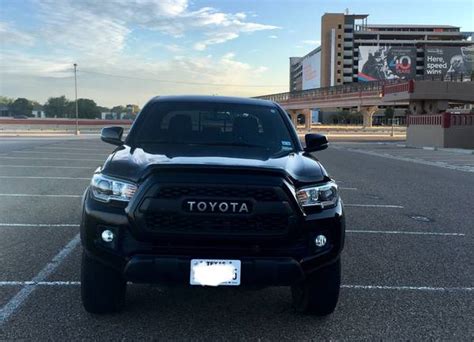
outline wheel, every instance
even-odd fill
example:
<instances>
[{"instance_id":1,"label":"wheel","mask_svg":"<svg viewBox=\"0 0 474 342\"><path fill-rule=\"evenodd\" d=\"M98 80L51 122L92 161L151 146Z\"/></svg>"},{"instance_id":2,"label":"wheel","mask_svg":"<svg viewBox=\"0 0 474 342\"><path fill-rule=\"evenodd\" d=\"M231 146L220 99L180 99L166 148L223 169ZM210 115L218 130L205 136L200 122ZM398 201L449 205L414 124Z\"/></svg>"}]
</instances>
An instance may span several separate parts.
<instances>
[{"instance_id":1,"label":"wheel","mask_svg":"<svg viewBox=\"0 0 474 342\"><path fill-rule=\"evenodd\" d=\"M331 314L334 310L338 302L341 277L341 262L339 258L336 262L321 269L312 274L302 281L296 284L291 287L292 293L293 305L296 311L303 313L316 315L319 316L325 316Z\"/></svg>"},{"instance_id":2,"label":"wheel","mask_svg":"<svg viewBox=\"0 0 474 342\"><path fill-rule=\"evenodd\" d=\"M84 250L82 255L81 276L81 294L83 306L87 312L98 314L102 314L116 312L120 311L123 307L125 302L126 286L126 282L118 271L106 266L94 259L89 257Z\"/></svg>"}]
</instances>

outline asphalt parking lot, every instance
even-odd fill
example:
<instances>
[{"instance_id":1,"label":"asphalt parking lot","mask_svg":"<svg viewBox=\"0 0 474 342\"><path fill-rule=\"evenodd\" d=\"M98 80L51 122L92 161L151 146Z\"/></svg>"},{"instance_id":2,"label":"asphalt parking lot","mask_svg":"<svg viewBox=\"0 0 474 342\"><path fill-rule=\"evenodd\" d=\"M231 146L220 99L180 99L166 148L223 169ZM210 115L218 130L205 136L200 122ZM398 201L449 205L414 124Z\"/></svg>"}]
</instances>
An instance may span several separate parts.
<instances>
[{"instance_id":1,"label":"asphalt parking lot","mask_svg":"<svg viewBox=\"0 0 474 342\"><path fill-rule=\"evenodd\" d=\"M81 246L78 239L80 198L94 170L113 148L94 137L75 138L0 138L0 340L26 339L41 340L97 339L106 340L260 340L403 340L474 340L474 155L464 155L441 151L409 150L392 145L341 143L317 154L329 172L339 183L346 208L348 231L343 259L343 287L338 307L333 315L324 319L296 314L292 309L289 288L271 288L255 291L225 288L176 288L129 285L126 310L119 314L97 317L84 312L80 301L79 278Z\"/></svg>"}]
</instances>

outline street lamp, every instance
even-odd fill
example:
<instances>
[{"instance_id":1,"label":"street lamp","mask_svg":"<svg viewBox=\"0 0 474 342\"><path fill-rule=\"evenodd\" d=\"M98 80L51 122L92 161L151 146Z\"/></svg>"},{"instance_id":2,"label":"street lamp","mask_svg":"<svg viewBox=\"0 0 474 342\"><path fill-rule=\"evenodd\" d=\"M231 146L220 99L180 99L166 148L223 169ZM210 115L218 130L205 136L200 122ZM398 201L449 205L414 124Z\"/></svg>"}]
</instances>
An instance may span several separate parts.
<instances>
[{"instance_id":1,"label":"street lamp","mask_svg":"<svg viewBox=\"0 0 474 342\"><path fill-rule=\"evenodd\" d=\"M76 126L76 135L79 135L80 133L78 125L78 108L77 89L77 65L78 64L74 63L74 69L75 87L75 108Z\"/></svg>"}]
</instances>

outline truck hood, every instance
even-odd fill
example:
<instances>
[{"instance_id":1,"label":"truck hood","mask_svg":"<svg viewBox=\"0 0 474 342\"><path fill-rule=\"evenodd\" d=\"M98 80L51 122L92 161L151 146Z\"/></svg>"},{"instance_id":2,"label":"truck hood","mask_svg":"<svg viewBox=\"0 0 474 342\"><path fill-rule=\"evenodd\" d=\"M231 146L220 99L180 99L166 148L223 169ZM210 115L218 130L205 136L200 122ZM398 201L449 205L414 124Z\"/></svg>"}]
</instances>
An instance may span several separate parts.
<instances>
[{"instance_id":1,"label":"truck hood","mask_svg":"<svg viewBox=\"0 0 474 342\"><path fill-rule=\"evenodd\" d=\"M102 168L102 172L107 175L138 183L153 169L158 168L202 168L207 169L214 168L275 172L287 178L293 183L298 184L322 182L328 178L327 173L318 160L311 155L303 152L291 153L282 157L262 159L257 157L253 158L248 157L244 158L221 156L183 155L173 157L163 154L148 153L140 148L131 148L128 146L122 146L109 156Z\"/></svg>"}]
</instances>

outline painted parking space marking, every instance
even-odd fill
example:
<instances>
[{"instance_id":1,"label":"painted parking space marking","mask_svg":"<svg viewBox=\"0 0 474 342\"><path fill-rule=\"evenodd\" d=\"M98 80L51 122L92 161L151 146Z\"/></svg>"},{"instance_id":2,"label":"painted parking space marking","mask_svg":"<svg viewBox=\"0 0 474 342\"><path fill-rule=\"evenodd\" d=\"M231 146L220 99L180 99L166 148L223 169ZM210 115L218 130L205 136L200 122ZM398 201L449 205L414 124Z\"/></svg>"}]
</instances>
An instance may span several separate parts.
<instances>
[{"instance_id":1,"label":"painted parking space marking","mask_svg":"<svg viewBox=\"0 0 474 342\"><path fill-rule=\"evenodd\" d=\"M421 286L398 286L376 285L362 285L346 284L342 284L340 288L345 289L375 290L387 290L410 291L418 291L441 292L470 292L474 291L474 287L443 287ZM80 286L80 281L0 281L0 287L17 286L54 286L63 287L76 286ZM129 285L134 285L133 283L129 283Z\"/></svg>"},{"instance_id":2,"label":"painted parking space marking","mask_svg":"<svg viewBox=\"0 0 474 342\"><path fill-rule=\"evenodd\" d=\"M34 291L37 287L36 283L44 281L60 266L65 259L80 243L80 236L78 234L46 265L31 281L34 283L30 285L24 285L20 291L7 303L0 310L0 327L7 322L10 317L18 310Z\"/></svg>"},{"instance_id":3,"label":"painted parking space marking","mask_svg":"<svg viewBox=\"0 0 474 342\"><path fill-rule=\"evenodd\" d=\"M29 160L56 160L75 161L94 161L102 162L105 160L101 159L88 159L68 158L56 158L38 157L40 158L34 157L16 157L4 156L0 156L0 159L10 159Z\"/></svg>"},{"instance_id":4,"label":"painted parking space marking","mask_svg":"<svg viewBox=\"0 0 474 342\"><path fill-rule=\"evenodd\" d=\"M444 292L470 292L474 291L474 287L443 287L413 286L394 286L372 285L341 285L341 288L353 289L376 290L390 290L413 291L423 291Z\"/></svg>"},{"instance_id":5,"label":"painted parking space marking","mask_svg":"<svg viewBox=\"0 0 474 342\"><path fill-rule=\"evenodd\" d=\"M443 236L464 236L467 234L461 233L452 233L434 232L412 231L394 231L372 230L346 230L347 233L353 233L374 234L395 234L418 235L422 235Z\"/></svg>"},{"instance_id":6,"label":"painted parking space marking","mask_svg":"<svg viewBox=\"0 0 474 342\"><path fill-rule=\"evenodd\" d=\"M72 147L36 147L38 148L34 148L34 151L53 150L63 150L68 151L72 150L83 151L89 151L98 152L96 151L107 153L109 153L113 150L97 149L88 148Z\"/></svg>"},{"instance_id":7,"label":"painted parking space marking","mask_svg":"<svg viewBox=\"0 0 474 342\"><path fill-rule=\"evenodd\" d=\"M63 180L89 180L92 178L80 177L64 177L40 176L0 176L0 179L44 179Z\"/></svg>"},{"instance_id":8,"label":"painted parking space marking","mask_svg":"<svg viewBox=\"0 0 474 342\"><path fill-rule=\"evenodd\" d=\"M81 195L76 195L58 194L0 194L0 197L44 197L63 198L80 198L83 196Z\"/></svg>"},{"instance_id":9,"label":"painted parking space marking","mask_svg":"<svg viewBox=\"0 0 474 342\"><path fill-rule=\"evenodd\" d=\"M40 228L57 227L78 227L81 225L77 224L70 223L52 224L44 224L24 223L0 223L0 227L31 227L36 228L36 227Z\"/></svg>"},{"instance_id":10,"label":"painted parking space marking","mask_svg":"<svg viewBox=\"0 0 474 342\"><path fill-rule=\"evenodd\" d=\"M0 168L46 168L65 169L87 169L92 170L96 168L96 166L89 166L91 167L83 166L64 166L44 165L4 165L0 164Z\"/></svg>"},{"instance_id":11,"label":"painted parking space marking","mask_svg":"<svg viewBox=\"0 0 474 342\"><path fill-rule=\"evenodd\" d=\"M100 154L100 153L80 152L74 152L66 151L62 152L54 151L39 151L35 150L27 151L24 150L20 151L12 151L8 153L13 154L11 153L16 154L16 153L23 154L54 154L52 155L57 154L78 155L99 156L104 156L104 157L108 155L108 153L104 153Z\"/></svg>"},{"instance_id":12,"label":"painted parking space marking","mask_svg":"<svg viewBox=\"0 0 474 342\"><path fill-rule=\"evenodd\" d=\"M31 281L0 281L0 287L11 286L28 286L32 285L43 286L79 286L81 282L77 281L37 281L39 282Z\"/></svg>"},{"instance_id":13,"label":"painted parking space marking","mask_svg":"<svg viewBox=\"0 0 474 342\"><path fill-rule=\"evenodd\" d=\"M394 155L386 152L379 152L368 150L362 150L358 149L339 146L333 146L334 149L352 152L373 156L381 157L395 160L402 161L410 162L424 165L435 166L457 171L470 172L474 173L474 167L467 165L451 165L446 162L442 162L440 161L436 162L422 159L422 156L418 155L415 157L407 157Z\"/></svg>"},{"instance_id":14,"label":"painted parking space marking","mask_svg":"<svg viewBox=\"0 0 474 342\"><path fill-rule=\"evenodd\" d=\"M405 207L398 205L394 205L376 204L346 204L345 202L344 207L354 207L373 208L391 208L402 209Z\"/></svg>"},{"instance_id":15,"label":"painted parking space marking","mask_svg":"<svg viewBox=\"0 0 474 342\"><path fill-rule=\"evenodd\" d=\"M420 235L443 236L457 236L462 237L467 235L464 233L440 232L412 231L401 231L371 230L346 230L347 233L364 234L391 234L398 235L396 234L404 235L402 234L411 235ZM80 224L68 223L58 223L54 224L42 223L0 223L0 227L15 227L38 228L46 228L55 227L59 228L64 227L80 227Z\"/></svg>"}]
</instances>

